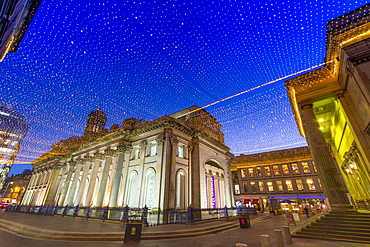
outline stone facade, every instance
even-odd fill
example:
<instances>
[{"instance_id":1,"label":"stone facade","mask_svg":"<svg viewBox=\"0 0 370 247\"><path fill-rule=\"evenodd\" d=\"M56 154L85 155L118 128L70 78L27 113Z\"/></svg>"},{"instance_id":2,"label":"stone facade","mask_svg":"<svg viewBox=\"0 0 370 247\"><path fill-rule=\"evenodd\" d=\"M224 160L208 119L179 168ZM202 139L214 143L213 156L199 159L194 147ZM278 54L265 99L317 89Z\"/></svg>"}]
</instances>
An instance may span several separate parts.
<instances>
[{"instance_id":1,"label":"stone facade","mask_svg":"<svg viewBox=\"0 0 370 247\"><path fill-rule=\"evenodd\" d=\"M261 211L267 212L280 209L299 211L302 212L305 205L310 205L311 209L320 209L328 207L323 202L325 198L318 175L316 166L307 147L298 148L248 155L241 155L234 158L232 163L231 170L233 175L234 193L234 199L237 205L247 206L254 205ZM291 201L291 203L284 203L284 201Z\"/></svg>"},{"instance_id":2,"label":"stone facade","mask_svg":"<svg viewBox=\"0 0 370 247\"><path fill-rule=\"evenodd\" d=\"M203 130L204 126L201 121L193 121L193 117L202 117L214 122L214 126L221 127L210 114L204 110L196 107L198 113L190 113L187 109L184 116L177 118L179 114L163 117L150 122L131 118L124 121L121 127L114 125L108 132L104 127L105 123L104 116L100 110L92 112L89 116L84 135L80 137L73 137L53 145L52 149L33 163L33 174L22 204L27 205L38 205L101 206L118 207L122 206L137 207L147 207L153 209L184 209L189 206L196 208L206 208L232 206L232 192L229 166L232 155L223 143L223 138L216 139ZM218 132L214 136L221 136Z\"/></svg>"},{"instance_id":3,"label":"stone facade","mask_svg":"<svg viewBox=\"0 0 370 247\"><path fill-rule=\"evenodd\" d=\"M335 210L350 209L350 203L359 208L358 202L369 201L370 195L369 179L370 171L370 86L370 31L370 5L366 5L327 23L327 47L325 61L325 65L321 68L287 81L286 86L295 115L296 121L302 136L306 137L322 183L324 191ZM337 175L339 169L351 196L348 196L341 178Z\"/></svg>"}]
</instances>

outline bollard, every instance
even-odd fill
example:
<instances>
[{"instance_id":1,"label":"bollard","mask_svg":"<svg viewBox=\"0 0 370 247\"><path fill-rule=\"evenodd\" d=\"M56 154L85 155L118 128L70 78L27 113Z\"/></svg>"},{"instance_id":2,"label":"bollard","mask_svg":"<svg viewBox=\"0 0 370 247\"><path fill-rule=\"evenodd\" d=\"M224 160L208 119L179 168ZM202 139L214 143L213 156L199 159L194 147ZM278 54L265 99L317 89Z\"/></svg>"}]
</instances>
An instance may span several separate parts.
<instances>
[{"instance_id":1,"label":"bollard","mask_svg":"<svg viewBox=\"0 0 370 247\"><path fill-rule=\"evenodd\" d=\"M262 244L262 247L270 247L270 240L269 235L260 235Z\"/></svg>"},{"instance_id":2,"label":"bollard","mask_svg":"<svg viewBox=\"0 0 370 247\"><path fill-rule=\"evenodd\" d=\"M294 243L292 242L292 238L290 233L290 229L289 226L283 226L283 237L286 244L290 244Z\"/></svg>"},{"instance_id":3,"label":"bollard","mask_svg":"<svg viewBox=\"0 0 370 247\"><path fill-rule=\"evenodd\" d=\"M276 246L279 247L285 247L284 241L283 240L282 231L277 229L274 230L274 231L276 239Z\"/></svg>"},{"instance_id":4,"label":"bollard","mask_svg":"<svg viewBox=\"0 0 370 247\"><path fill-rule=\"evenodd\" d=\"M246 244L241 243L237 243L236 246L237 247L248 247L248 245Z\"/></svg>"}]
</instances>

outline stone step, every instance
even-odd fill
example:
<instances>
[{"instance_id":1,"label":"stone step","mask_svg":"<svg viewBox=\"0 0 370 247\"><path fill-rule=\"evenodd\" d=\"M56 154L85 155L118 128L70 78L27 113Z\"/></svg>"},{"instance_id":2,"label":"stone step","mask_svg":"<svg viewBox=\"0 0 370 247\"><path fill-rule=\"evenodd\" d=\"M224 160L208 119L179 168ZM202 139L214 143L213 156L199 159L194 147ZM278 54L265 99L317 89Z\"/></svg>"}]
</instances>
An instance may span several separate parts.
<instances>
[{"instance_id":1,"label":"stone step","mask_svg":"<svg viewBox=\"0 0 370 247\"><path fill-rule=\"evenodd\" d=\"M364 237L355 237L357 238L349 237L337 234L327 234L325 235L313 233L305 233L297 232L297 234L292 235L292 237L305 238L318 239L322 240L341 241L359 243L363 243L367 244L370 242L370 238Z\"/></svg>"},{"instance_id":2,"label":"stone step","mask_svg":"<svg viewBox=\"0 0 370 247\"><path fill-rule=\"evenodd\" d=\"M360 236L363 237L369 237L370 239L370 232L369 230L365 231L362 231L352 230L348 228L337 229L335 228L326 228L328 229L312 227L308 227L301 230L302 233L308 233L306 232L314 233L322 235L331 234L339 234L343 236L354 237Z\"/></svg>"},{"instance_id":3,"label":"stone step","mask_svg":"<svg viewBox=\"0 0 370 247\"><path fill-rule=\"evenodd\" d=\"M369 222L358 223L354 225L354 224L349 223L345 222L339 222L335 224L335 228L348 228L365 229L369 229ZM311 222L311 226L323 227L327 227L331 228L334 226L331 224L327 224L329 223L321 221L317 221L312 223Z\"/></svg>"}]
</instances>

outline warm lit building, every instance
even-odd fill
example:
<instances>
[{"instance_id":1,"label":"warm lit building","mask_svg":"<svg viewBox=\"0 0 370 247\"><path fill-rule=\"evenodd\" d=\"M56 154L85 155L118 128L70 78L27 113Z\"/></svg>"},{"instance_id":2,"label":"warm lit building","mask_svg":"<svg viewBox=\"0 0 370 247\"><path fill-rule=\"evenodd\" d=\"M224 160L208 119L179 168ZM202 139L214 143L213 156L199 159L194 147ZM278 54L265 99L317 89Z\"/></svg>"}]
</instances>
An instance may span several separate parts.
<instances>
[{"instance_id":1,"label":"warm lit building","mask_svg":"<svg viewBox=\"0 0 370 247\"><path fill-rule=\"evenodd\" d=\"M248 155L241 155L234 158L231 166L234 188L234 198L236 205L245 206L250 206L254 205L259 211L266 212L280 209L293 211L301 211L306 205L310 205L312 210L313 208L321 209L326 206L324 202L325 197L322 190L315 164L312 160L312 157L307 147L297 148L256 154Z\"/></svg>"},{"instance_id":2,"label":"warm lit building","mask_svg":"<svg viewBox=\"0 0 370 247\"><path fill-rule=\"evenodd\" d=\"M20 174L14 175L10 177L7 177L4 187L1 194L3 195L2 202L2 203L13 204L20 204L21 201L28 185L29 181L31 177L31 170L27 169L26 169Z\"/></svg>"},{"instance_id":3,"label":"warm lit building","mask_svg":"<svg viewBox=\"0 0 370 247\"><path fill-rule=\"evenodd\" d=\"M212 115L205 111L194 106L172 115L163 117L149 122L132 118L125 119L121 127L114 125L108 130L104 129L107 119L106 115L100 110L94 111L89 115L84 134L80 137L75 136L54 145L50 151L46 153L33 163L33 174L22 203L24 205L68 205L93 206L98 207L102 206L119 207L123 206L168 209L184 209L190 206L197 208L211 208L232 206L232 192L229 168L232 155L224 144L223 134L220 130L221 126Z\"/></svg>"},{"instance_id":4,"label":"warm lit building","mask_svg":"<svg viewBox=\"0 0 370 247\"><path fill-rule=\"evenodd\" d=\"M41 2L41 0L4 0L0 2L0 62L3 60L8 52L15 52L20 44L23 37Z\"/></svg>"},{"instance_id":5,"label":"warm lit building","mask_svg":"<svg viewBox=\"0 0 370 247\"><path fill-rule=\"evenodd\" d=\"M0 189L2 189L6 178L10 170L17 155L22 142L29 127L29 124L26 120L24 116L14 111L10 105L0 102Z\"/></svg>"},{"instance_id":6,"label":"warm lit building","mask_svg":"<svg viewBox=\"0 0 370 247\"><path fill-rule=\"evenodd\" d=\"M370 197L370 30L370 6L369 4L333 20L327 23L327 47L325 60L326 64L318 69L287 81L286 86L301 135L306 137L321 180L324 192L334 210L351 210L350 202L357 208L368 206ZM350 196L347 196L346 190L337 171L341 172Z\"/></svg>"}]
</instances>

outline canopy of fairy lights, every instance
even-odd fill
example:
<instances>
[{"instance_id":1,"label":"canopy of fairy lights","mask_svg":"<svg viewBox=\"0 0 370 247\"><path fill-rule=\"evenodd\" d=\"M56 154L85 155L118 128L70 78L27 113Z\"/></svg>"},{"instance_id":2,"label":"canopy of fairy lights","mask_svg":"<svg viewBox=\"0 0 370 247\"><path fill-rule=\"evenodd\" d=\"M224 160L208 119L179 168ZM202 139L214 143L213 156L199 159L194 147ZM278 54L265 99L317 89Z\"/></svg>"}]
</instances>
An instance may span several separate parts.
<instances>
[{"instance_id":1,"label":"canopy of fairy lights","mask_svg":"<svg viewBox=\"0 0 370 247\"><path fill-rule=\"evenodd\" d=\"M177 0L135 1L99 0L83 1L43 0L24 37L18 51L8 54L0 66L1 101L12 105L15 110L25 116L31 125L11 172L15 174L30 166L30 162L50 149L52 144L74 135L82 135L89 112L100 108L108 115L107 129L113 124L121 124L125 118L132 117L149 121L195 105L203 107L223 125L222 129L225 135L225 143L235 155L248 154L298 147L307 145L304 138L299 135L284 85L284 80L277 80L322 63L325 55L326 22L366 4L366 1L343 0L261 1L219 0L205 1Z\"/></svg>"}]
</instances>

